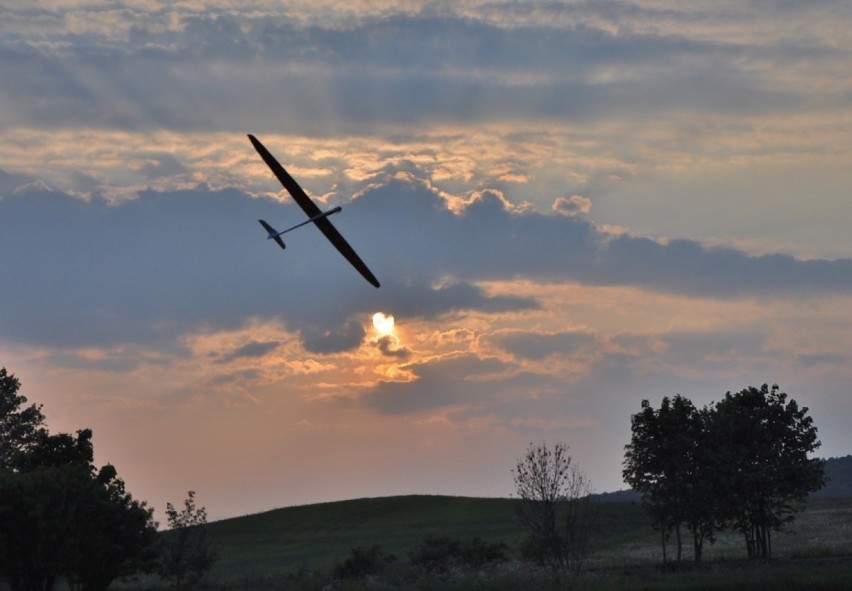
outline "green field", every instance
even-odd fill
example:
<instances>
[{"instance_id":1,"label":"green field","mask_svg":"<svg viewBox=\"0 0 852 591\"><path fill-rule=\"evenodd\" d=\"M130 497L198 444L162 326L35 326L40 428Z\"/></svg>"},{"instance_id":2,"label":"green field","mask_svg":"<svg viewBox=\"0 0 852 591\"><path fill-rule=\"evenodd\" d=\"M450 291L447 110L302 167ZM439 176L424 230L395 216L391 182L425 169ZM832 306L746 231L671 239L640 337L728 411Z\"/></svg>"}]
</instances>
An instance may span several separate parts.
<instances>
[{"instance_id":1,"label":"green field","mask_svg":"<svg viewBox=\"0 0 852 591\"><path fill-rule=\"evenodd\" d=\"M513 546L524 536L511 500L432 496L405 496L397 497L353 500L280 509L250 516L211 523L208 527L220 550L220 558L213 575L278 576L302 567L325 569L346 558L353 547L377 545L400 557L405 557L428 536L450 536L464 539L478 536L489 541L503 541Z\"/></svg>"},{"instance_id":2,"label":"green field","mask_svg":"<svg viewBox=\"0 0 852 591\"><path fill-rule=\"evenodd\" d=\"M357 500L285 508L207 525L221 555L209 579L218 589L313 588L303 583L292 584L307 572L327 573L350 555L353 548L376 545L400 558L400 564L428 537L448 536L462 541L478 536L489 542L505 541L512 559L518 557L518 544L525 535L515 513L514 500L434 496L408 496ZM660 569L660 542L637 503L599 503L597 525L593 534L595 551L587 563L581 587L599 589L643 588L650 589L701 589L750 588L837 588L836 583L852 579L852 500L813 500L788 532L777 534L773 541L776 559L771 566L745 564L743 542L738 534L726 533L705 550L705 565L699 569L687 568L672 572ZM488 585L477 579L476 589L541 588L540 580L518 572L526 567L515 561L502 572L492 572ZM435 588L471 588L471 580L465 579L454 586L447 581ZM349 589L394 587L371 586L361 582L342 586ZM684 537L686 560L690 560L690 539ZM434 583L422 583L416 588L429 588ZM565 580L553 588L568 588Z\"/></svg>"}]
</instances>

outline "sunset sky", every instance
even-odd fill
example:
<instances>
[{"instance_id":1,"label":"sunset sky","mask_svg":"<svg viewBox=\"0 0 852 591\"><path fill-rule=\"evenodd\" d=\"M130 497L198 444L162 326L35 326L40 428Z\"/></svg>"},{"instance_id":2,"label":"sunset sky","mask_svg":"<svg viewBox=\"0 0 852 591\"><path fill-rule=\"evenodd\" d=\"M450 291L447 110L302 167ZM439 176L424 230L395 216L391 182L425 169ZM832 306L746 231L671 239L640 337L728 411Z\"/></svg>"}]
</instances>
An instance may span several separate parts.
<instances>
[{"instance_id":1,"label":"sunset sky","mask_svg":"<svg viewBox=\"0 0 852 591\"><path fill-rule=\"evenodd\" d=\"M385 0L316 1L4 0L0 9L0 363L23 382L22 394L42 405L52 432L93 428L97 463L113 463L135 497L153 504L161 522L166 501L181 503L191 488L212 520L319 501L415 493L509 497L512 467L531 442L564 442L599 492L623 488L620 463L640 401L682 394L700 406L749 386L775 383L811 411L827 457L852 454L852 5L846 0L599 1ZM344 206L332 220L383 284L378 290L364 281L313 227L289 233L285 252L266 239L259 217L283 228L306 219L252 148L245 134L254 133L322 206Z\"/></svg>"}]
</instances>

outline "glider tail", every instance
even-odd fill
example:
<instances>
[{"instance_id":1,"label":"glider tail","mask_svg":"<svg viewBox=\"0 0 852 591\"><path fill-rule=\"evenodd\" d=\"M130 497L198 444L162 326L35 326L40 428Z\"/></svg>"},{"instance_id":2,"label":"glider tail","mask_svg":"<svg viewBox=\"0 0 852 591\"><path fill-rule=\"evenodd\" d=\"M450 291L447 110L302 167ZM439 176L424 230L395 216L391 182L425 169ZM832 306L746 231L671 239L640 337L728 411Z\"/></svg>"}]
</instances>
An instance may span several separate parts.
<instances>
[{"instance_id":1,"label":"glider tail","mask_svg":"<svg viewBox=\"0 0 852 591\"><path fill-rule=\"evenodd\" d=\"M280 236L284 232L279 232L269 224L265 221L261 219L259 222L267 232L267 239L272 239L283 249L287 248Z\"/></svg>"}]
</instances>

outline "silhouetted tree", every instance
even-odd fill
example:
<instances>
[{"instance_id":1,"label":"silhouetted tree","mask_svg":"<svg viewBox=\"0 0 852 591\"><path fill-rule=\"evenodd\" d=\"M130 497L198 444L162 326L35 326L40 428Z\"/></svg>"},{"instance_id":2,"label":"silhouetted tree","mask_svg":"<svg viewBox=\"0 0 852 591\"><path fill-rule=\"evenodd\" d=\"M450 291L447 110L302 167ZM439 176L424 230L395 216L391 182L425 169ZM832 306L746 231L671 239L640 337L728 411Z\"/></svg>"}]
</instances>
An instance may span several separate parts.
<instances>
[{"instance_id":1,"label":"silhouetted tree","mask_svg":"<svg viewBox=\"0 0 852 591\"><path fill-rule=\"evenodd\" d=\"M150 512L127 493L114 468L109 465L97 470L93 462L92 431L84 428L75 435L63 434L51 435L41 426L43 419L39 407L31 406L21 416L30 428L12 430L27 436L6 446L0 480L0 575L12 591L49 591L59 576L64 576L84 591L104 590L116 577L133 572L138 568L156 532ZM25 399L17 395L18 381L7 388L19 402L7 416L13 415Z\"/></svg>"},{"instance_id":2,"label":"silhouetted tree","mask_svg":"<svg viewBox=\"0 0 852 591\"><path fill-rule=\"evenodd\" d=\"M50 590L57 577L66 573L71 566L76 534L80 526L79 509L84 502L91 475L92 448L90 430L79 431L76 438L66 434L50 435L41 428L26 449L14 449L7 461L7 468L0 478L0 511L3 527L0 531L0 572L13 591Z\"/></svg>"},{"instance_id":3,"label":"silhouetted tree","mask_svg":"<svg viewBox=\"0 0 852 591\"><path fill-rule=\"evenodd\" d=\"M8 373L4 366L0 371L0 470L9 469L9 462L15 452L26 450L33 441L38 431L43 428L44 416L41 411L41 406L34 404L26 407L27 399L19 394L20 382L14 375Z\"/></svg>"},{"instance_id":4,"label":"silhouetted tree","mask_svg":"<svg viewBox=\"0 0 852 591\"><path fill-rule=\"evenodd\" d=\"M631 441L625 448L623 478L631 487L642 495L642 504L660 530L664 563L667 558L667 536L673 529L676 535L677 561L682 559L681 525L685 524L693 536L694 561L699 562L702 556L704 541L713 541L718 507L712 448L708 429L709 411L696 409L690 400L677 394L673 399L664 397L658 410L653 409L648 400L642 400L640 412L631 417Z\"/></svg>"},{"instance_id":5,"label":"silhouetted tree","mask_svg":"<svg viewBox=\"0 0 852 591\"><path fill-rule=\"evenodd\" d=\"M819 489L824 484L823 461L807 458L820 444L807 408L800 408L775 386L751 387L732 396L729 391L722 401L701 410L695 409L691 402L678 395L672 401L665 397L658 412L644 400L641 412L631 417L632 437L626 448L623 476L630 485L643 495L643 503L662 532L664 559L666 532L684 522L693 533L695 559L700 561L704 540L712 541L715 529L730 525L744 533L749 557L771 558L771 532L789 523L810 492ZM680 556L680 539L678 535L678 560Z\"/></svg>"},{"instance_id":6,"label":"silhouetted tree","mask_svg":"<svg viewBox=\"0 0 852 591\"><path fill-rule=\"evenodd\" d=\"M817 459L809 459L808 455L820 446L816 429L806 407L800 407L774 384L771 388L765 384L760 388L750 387L735 394L727 393L724 399L716 404L713 415L713 435L716 442L720 481L724 484L721 501L728 510L724 517L738 530L743 533L749 557L768 559L772 555L771 534L793 520L793 514L801 509L808 494L824 485L824 461Z\"/></svg>"},{"instance_id":7,"label":"silhouetted tree","mask_svg":"<svg viewBox=\"0 0 852 591\"><path fill-rule=\"evenodd\" d=\"M181 590L192 589L200 584L217 559L217 553L213 544L209 538L206 526L207 520L206 508L195 505L195 491L188 491L183 510L178 511L171 503L167 503L166 513L170 530L163 538L158 573L176 589Z\"/></svg>"},{"instance_id":8,"label":"silhouetted tree","mask_svg":"<svg viewBox=\"0 0 852 591\"><path fill-rule=\"evenodd\" d=\"M105 591L114 580L120 577L153 570L157 556L156 549L157 533L152 510L143 502L136 501L126 490L125 484L112 465L107 464L98 471L86 492L85 502L81 504L77 517L78 525L73 537L77 542L68 574L69 579L77 584L84 591Z\"/></svg>"},{"instance_id":9,"label":"silhouetted tree","mask_svg":"<svg viewBox=\"0 0 852 591\"><path fill-rule=\"evenodd\" d=\"M531 444L523 458L517 461L513 474L516 493L521 501L517 506L519 516L523 524L531 533L525 545L525 555L551 565L556 571L579 570L590 549L590 532L593 513L590 503L591 486L584 474L572 461L566 444L559 442L551 449L545 444L537 445Z\"/></svg>"},{"instance_id":10,"label":"silhouetted tree","mask_svg":"<svg viewBox=\"0 0 852 591\"><path fill-rule=\"evenodd\" d=\"M81 495L86 473L74 465L61 468L50 467L27 473L2 473L0 480L0 573L11 591L50 591L58 577L67 572L71 562L69 541L74 535L76 522L74 509Z\"/></svg>"}]
</instances>

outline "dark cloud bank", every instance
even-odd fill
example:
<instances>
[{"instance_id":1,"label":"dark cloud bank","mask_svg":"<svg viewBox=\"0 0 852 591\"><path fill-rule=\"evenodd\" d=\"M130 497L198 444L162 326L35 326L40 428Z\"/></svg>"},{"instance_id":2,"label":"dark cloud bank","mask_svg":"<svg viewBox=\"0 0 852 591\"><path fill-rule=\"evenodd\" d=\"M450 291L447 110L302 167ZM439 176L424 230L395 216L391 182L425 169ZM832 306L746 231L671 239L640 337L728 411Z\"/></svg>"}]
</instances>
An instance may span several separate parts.
<instances>
[{"instance_id":1,"label":"dark cloud bank","mask_svg":"<svg viewBox=\"0 0 852 591\"><path fill-rule=\"evenodd\" d=\"M65 347L122 343L169 344L185 331L239 328L251 317L279 318L301 332L304 345L315 352L333 352L358 346L365 333L353 315L385 311L399 317L434 317L466 309L494 313L535 308L540 304L530 297L488 296L476 281L524 279L546 282L575 282L593 285L631 285L658 291L713 298L755 297L766 298L848 293L852 287L852 260L799 260L783 255L750 256L734 249L709 249L694 241L676 240L663 244L640 237L607 235L582 218L509 211L497 196L486 192L458 215L448 210L442 199L420 181L392 179L377 185L344 208L334 221L383 283L379 291L370 286L310 227L288 235L286 252L267 241L256 220L262 217L282 226L302 220L303 214L293 206L248 196L237 190L212 191L204 187L174 193L143 192L137 199L115 206L95 197L88 202L34 188L0 196L0 260L5 277L0 284L0 338L12 342ZM234 354L255 356L275 344L265 342Z\"/></svg>"}]
</instances>

